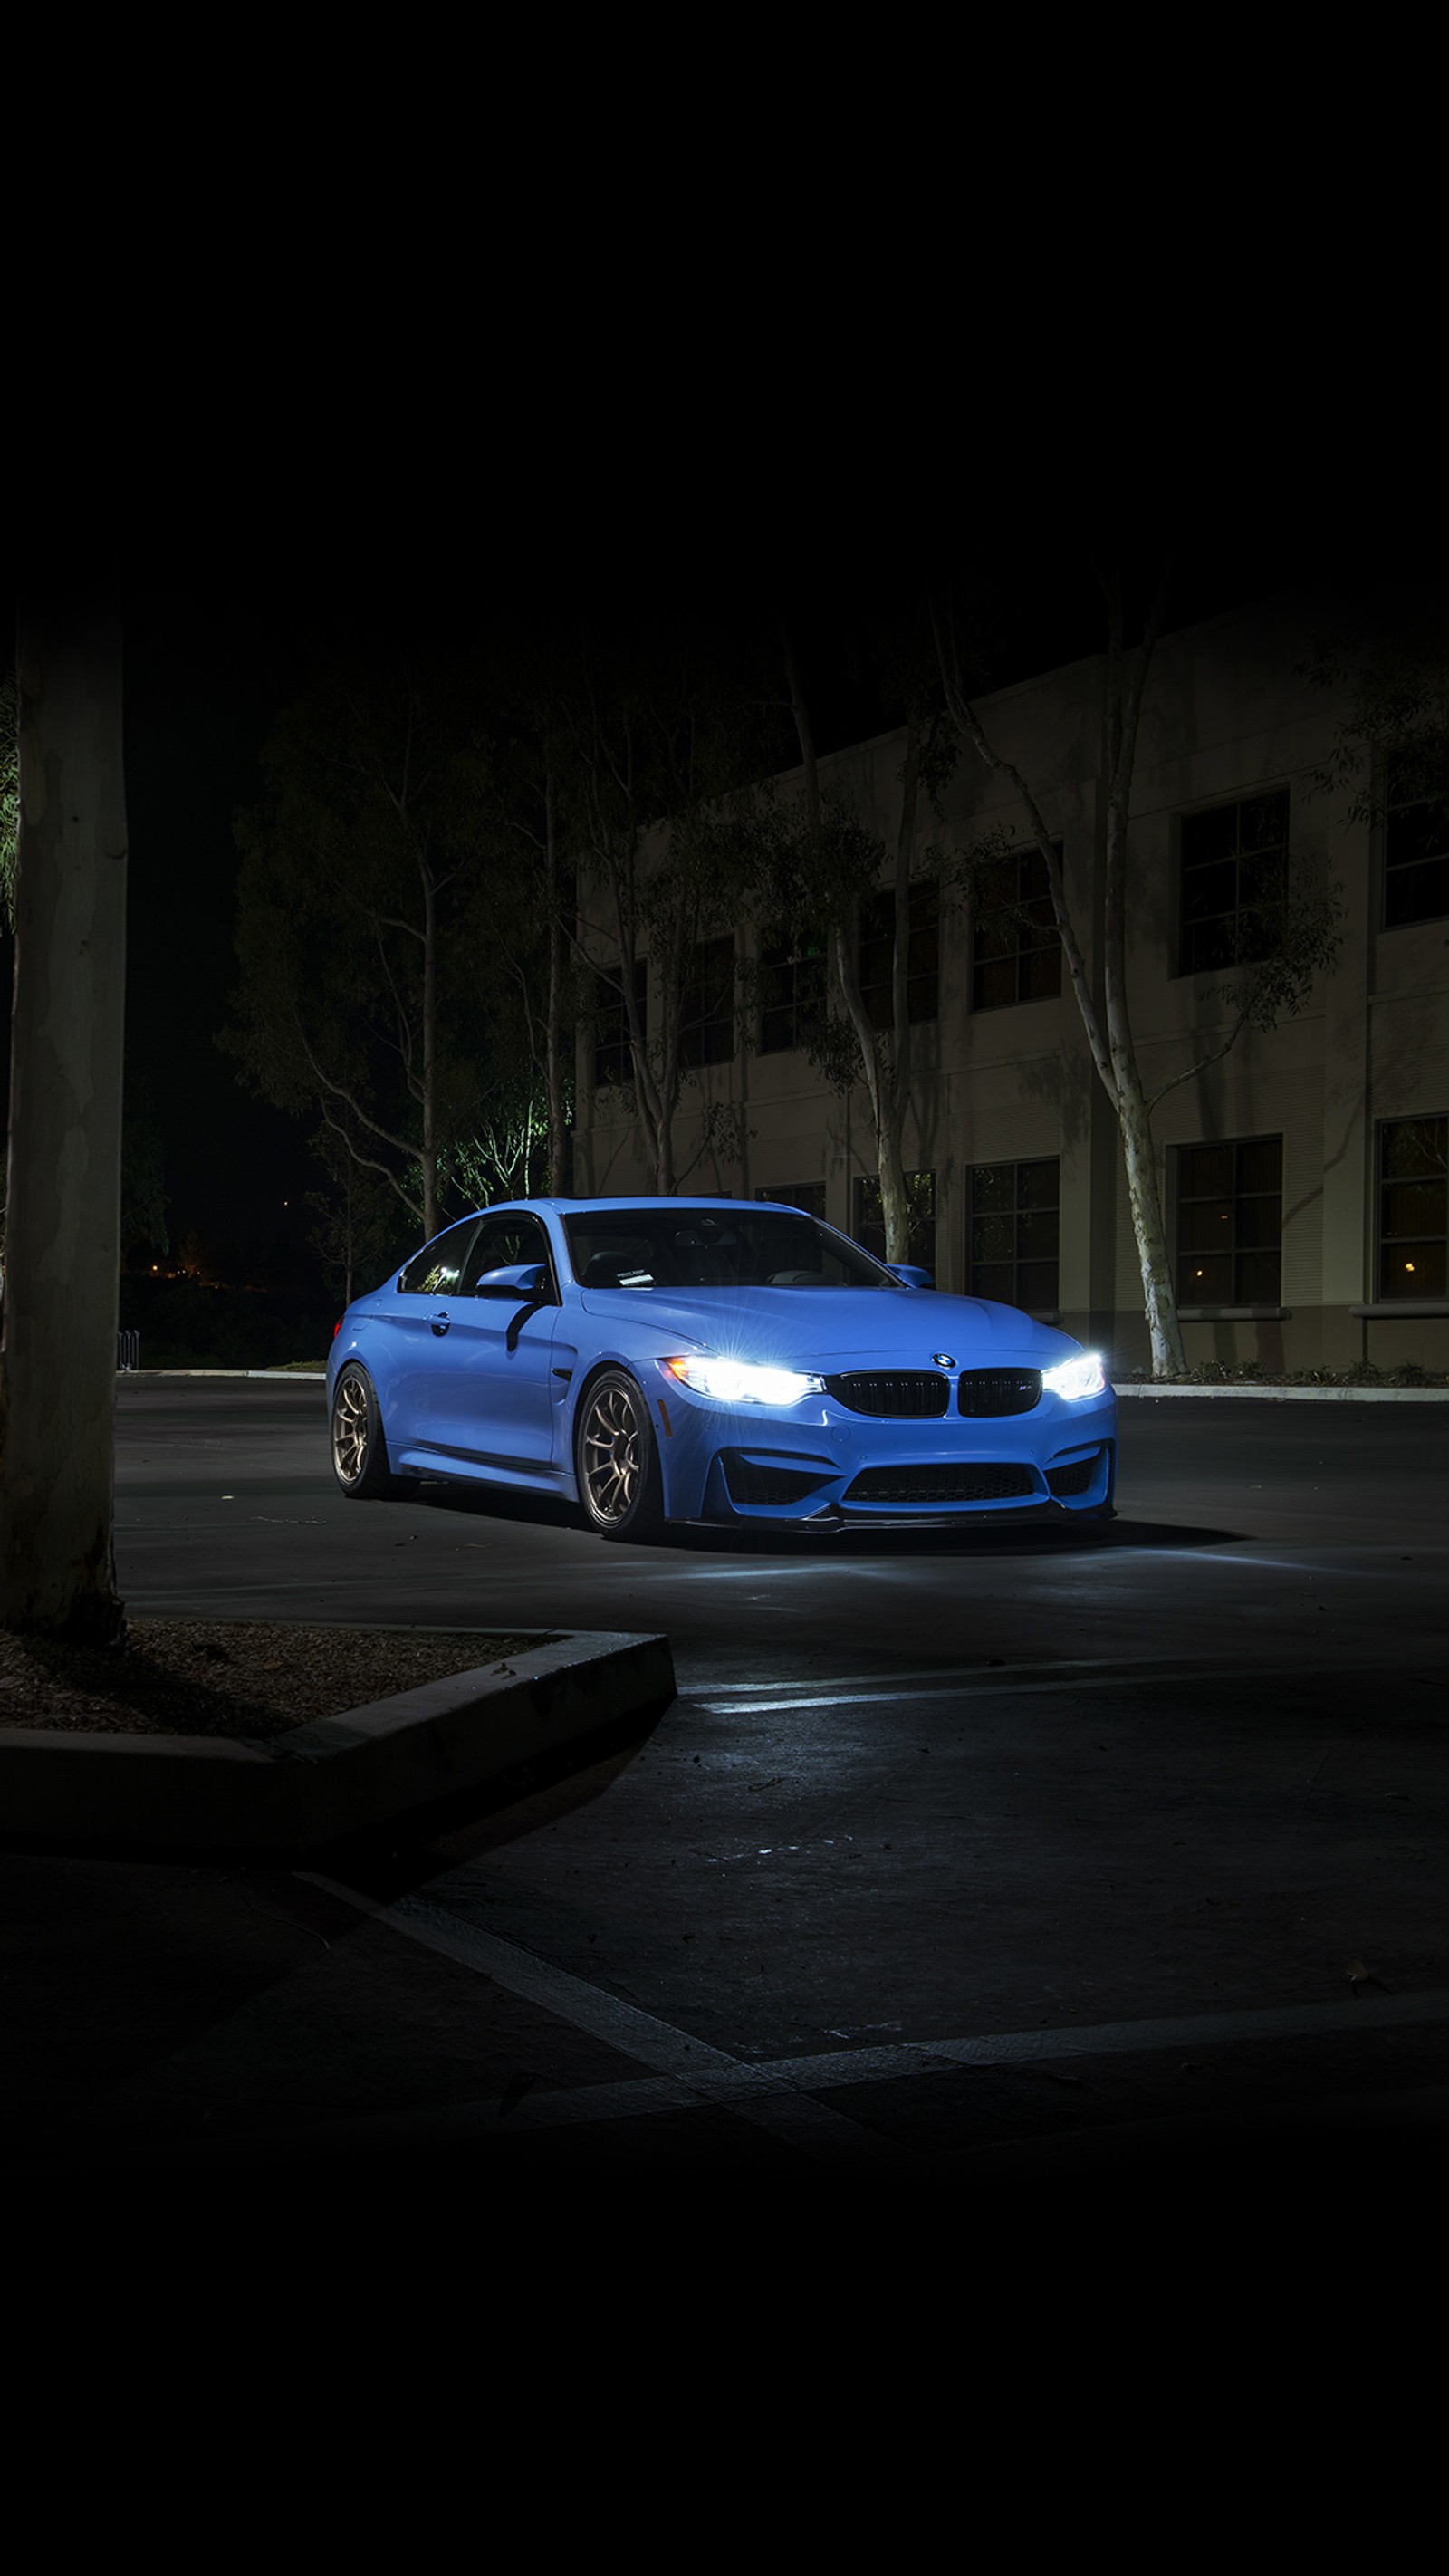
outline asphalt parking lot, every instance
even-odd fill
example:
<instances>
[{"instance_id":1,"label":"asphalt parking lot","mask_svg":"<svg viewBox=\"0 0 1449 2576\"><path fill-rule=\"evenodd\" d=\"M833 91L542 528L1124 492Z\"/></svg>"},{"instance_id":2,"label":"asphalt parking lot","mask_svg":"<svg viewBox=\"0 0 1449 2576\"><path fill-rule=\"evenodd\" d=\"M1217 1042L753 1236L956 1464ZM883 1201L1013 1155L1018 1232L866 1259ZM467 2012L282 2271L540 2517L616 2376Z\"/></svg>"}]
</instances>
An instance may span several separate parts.
<instances>
[{"instance_id":1,"label":"asphalt parking lot","mask_svg":"<svg viewBox=\"0 0 1449 2576\"><path fill-rule=\"evenodd\" d=\"M118 1393L118 1562L131 1610L251 1618L662 1630L672 1638L681 1696L645 1740L604 1745L587 1769L520 1782L429 1842L324 1853L302 1874L7 1851L0 1860L12 2065L7 2160L15 2173L395 2173L688 2178L703 2172L784 2192L813 2176L991 2179L1068 2191L1150 2173L1312 2171L1378 2157L1403 2174L1438 2152L1449 2117L1449 1937L1445 1924L1445 1405L1146 1400L1123 1403L1119 1519L1099 1529L998 1528L815 1541L694 1536L654 1549L608 1547L546 1505L519 1511L438 1489L407 1505L349 1505L330 1481L319 1387L295 1381L132 1379Z\"/></svg>"}]
</instances>

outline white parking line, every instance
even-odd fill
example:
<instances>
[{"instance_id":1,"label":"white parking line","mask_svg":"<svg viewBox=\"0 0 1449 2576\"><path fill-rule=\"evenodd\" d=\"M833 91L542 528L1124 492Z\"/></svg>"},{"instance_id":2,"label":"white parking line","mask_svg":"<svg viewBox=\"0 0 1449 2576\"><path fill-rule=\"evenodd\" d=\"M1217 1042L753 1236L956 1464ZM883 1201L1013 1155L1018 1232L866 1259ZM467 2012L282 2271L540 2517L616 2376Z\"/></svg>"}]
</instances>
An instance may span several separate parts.
<instances>
[{"instance_id":1,"label":"white parking line","mask_svg":"<svg viewBox=\"0 0 1449 2576\"><path fill-rule=\"evenodd\" d=\"M883 1673L834 1674L821 1677L817 1686L807 1677L764 1678L749 1682L707 1684L711 1702L774 1691L807 1691L906 1686L916 1682L940 1683L985 1680L991 1673L1008 1680L1012 1675L1103 1670L1118 1671L1129 1665L1160 1664L1172 1659L1157 1657L1095 1657L1008 1662L1004 1659L989 1666L982 1661L959 1667L939 1667ZM680 1695L693 1697L697 1694L688 1688Z\"/></svg>"},{"instance_id":2,"label":"white parking line","mask_svg":"<svg viewBox=\"0 0 1449 2576\"><path fill-rule=\"evenodd\" d=\"M510 2129L571 2126L712 2105L727 2108L806 2152L833 2162L901 2156L903 2150L810 2097L820 2091L911 2077L952 2067L988 2067L1074 2058L1160 2053L1262 2039L1351 2034L1449 2021L1449 1989L1312 2004L1231 2009L1205 2014L907 2042L747 2063L415 1895L384 1904L317 1873L296 1874L391 1928L472 1969L657 2071L652 2077L540 2090L510 2116ZM441 2119L471 2131L496 2120L496 2106L474 2104L450 2112L378 2115L379 2133L434 2132ZM348 2133L374 2124L348 2122Z\"/></svg>"},{"instance_id":3,"label":"white parking line","mask_svg":"<svg viewBox=\"0 0 1449 2576\"><path fill-rule=\"evenodd\" d=\"M1282 1681L1283 1666L1244 1670L1234 1667L1171 1664L1144 1671L1132 1669L1125 1663L1106 1670L1084 1671L1064 1666L1050 1679L1016 1679L1008 1674L987 1676L977 1673L968 1680L938 1686L872 1689L747 1700L701 1699L693 1703L709 1714L757 1714L823 1708L1015 1696L1110 1687L1169 1687L1190 1674L1219 1686L1225 1678L1235 1682Z\"/></svg>"},{"instance_id":4,"label":"white parking line","mask_svg":"<svg viewBox=\"0 0 1449 2576\"><path fill-rule=\"evenodd\" d=\"M388 1906L314 1872L296 1874L419 1943L470 1968L671 2079L664 2090L647 2086L638 2108L658 2110L716 2104L727 2097L732 2111L808 2154L833 2163L871 2161L891 2152L875 2134L795 2089L787 2072L754 2068L650 2014L419 1897L407 1896ZM632 2098L633 2086L608 2088Z\"/></svg>"}]
</instances>

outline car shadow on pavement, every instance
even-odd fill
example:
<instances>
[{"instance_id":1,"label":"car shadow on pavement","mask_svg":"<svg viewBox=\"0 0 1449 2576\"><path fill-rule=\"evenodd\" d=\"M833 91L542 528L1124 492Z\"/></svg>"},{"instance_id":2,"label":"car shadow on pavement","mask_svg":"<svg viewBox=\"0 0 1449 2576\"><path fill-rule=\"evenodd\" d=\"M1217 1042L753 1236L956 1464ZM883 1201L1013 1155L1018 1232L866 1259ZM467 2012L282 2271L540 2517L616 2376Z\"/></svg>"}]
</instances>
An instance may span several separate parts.
<instances>
[{"instance_id":1,"label":"car shadow on pavement","mask_svg":"<svg viewBox=\"0 0 1449 2576\"><path fill-rule=\"evenodd\" d=\"M1109 1521L1021 1516L1010 1519L985 1516L952 1526L811 1528L779 1522L715 1527L701 1524L674 1524L657 1543L624 1542L644 1552L750 1555L807 1554L823 1558L863 1554L928 1556L1090 1553L1157 1548L1211 1547L1241 1542L1247 1533L1203 1526L1119 1517ZM590 1534L581 1509L548 1496L439 1482L423 1484L413 1504L468 1517Z\"/></svg>"}]
</instances>

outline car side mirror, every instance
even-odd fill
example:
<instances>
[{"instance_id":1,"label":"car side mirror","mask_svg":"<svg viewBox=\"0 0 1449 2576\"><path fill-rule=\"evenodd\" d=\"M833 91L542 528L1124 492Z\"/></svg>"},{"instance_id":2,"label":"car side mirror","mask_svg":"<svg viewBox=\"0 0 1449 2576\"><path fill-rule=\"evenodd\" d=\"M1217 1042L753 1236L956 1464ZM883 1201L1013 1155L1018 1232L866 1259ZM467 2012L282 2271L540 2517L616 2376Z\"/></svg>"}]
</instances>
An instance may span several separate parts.
<instances>
[{"instance_id":1,"label":"car side mirror","mask_svg":"<svg viewBox=\"0 0 1449 2576\"><path fill-rule=\"evenodd\" d=\"M935 1284L933 1274L922 1267L904 1264L886 1264L887 1269L903 1284L910 1288L934 1290Z\"/></svg>"},{"instance_id":2,"label":"car side mirror","mask_svg":"<svg viewBox=\"0 0 1449 2576\"><path fill-rule=\"evenodd\" d=\"M548 1273L546 1264L525 1264L501 1267L481 1274L472 1293L482 1297L508 1298L516 1302L529 1299L542 1302L548 1295Z\"/></svg>"}]
</instances>

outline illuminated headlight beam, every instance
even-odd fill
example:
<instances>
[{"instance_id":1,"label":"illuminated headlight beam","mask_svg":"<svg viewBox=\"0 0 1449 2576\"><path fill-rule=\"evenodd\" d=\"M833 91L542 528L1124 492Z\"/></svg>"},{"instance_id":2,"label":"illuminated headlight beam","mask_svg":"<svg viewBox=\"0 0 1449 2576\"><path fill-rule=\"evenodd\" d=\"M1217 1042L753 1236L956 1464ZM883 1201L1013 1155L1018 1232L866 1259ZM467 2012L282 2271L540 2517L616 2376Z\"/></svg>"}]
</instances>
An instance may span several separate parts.
<instances>
[{"instance_id":1,"label":"illuminated headlight beam","mask_svg":"<svg viewBox=\"0 0 1449 2576\"><path fill-rule=\"evenodd\" d=\"M824 1390L824 1380L819 1376L773 1367L702 1355L666 1359L663 1364L670 1374L696 1393L725 1404L748 1403L785 1407Z\"/></svg>"},{"instance_id":2,"label":"illuminated headlight beam","mask_svg":"<svg viewBox=\"0 0 1449 2576\"><path fill-rule=\"evenodd\" d=\"M1100 1354L1088 1352L1076 1356L1042 1372L1043 1387L1068 1400L1083 1399L1105 1391L1107 1383Z\"/></svg>"}]
</instances>

